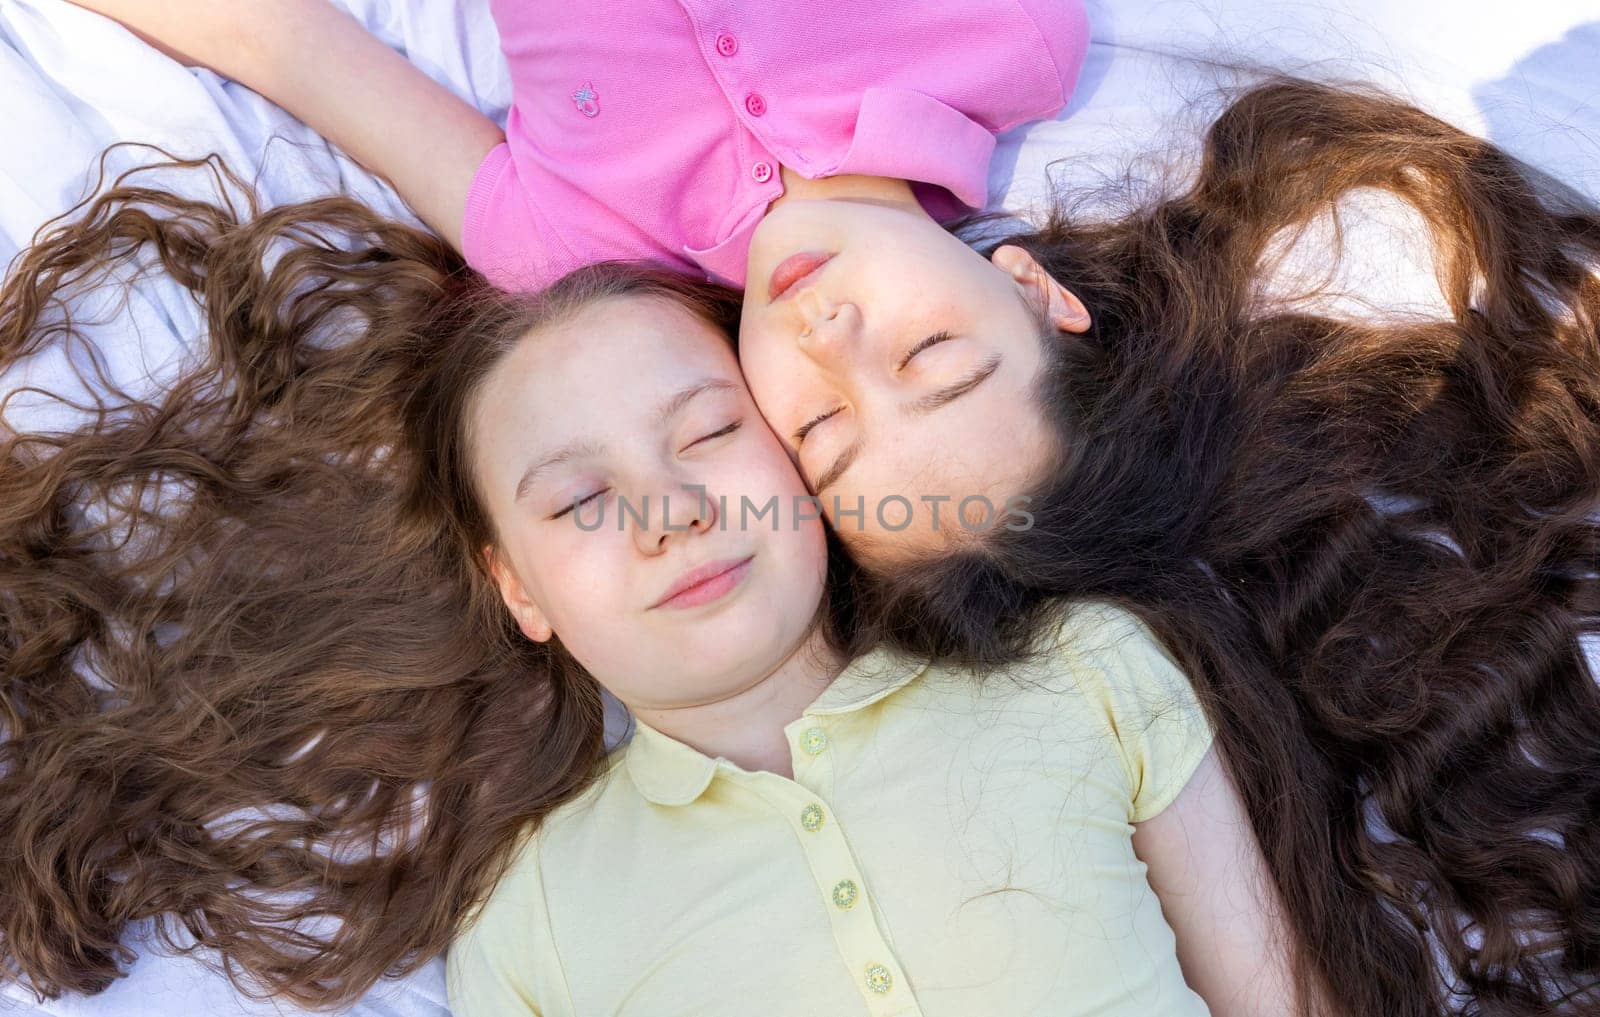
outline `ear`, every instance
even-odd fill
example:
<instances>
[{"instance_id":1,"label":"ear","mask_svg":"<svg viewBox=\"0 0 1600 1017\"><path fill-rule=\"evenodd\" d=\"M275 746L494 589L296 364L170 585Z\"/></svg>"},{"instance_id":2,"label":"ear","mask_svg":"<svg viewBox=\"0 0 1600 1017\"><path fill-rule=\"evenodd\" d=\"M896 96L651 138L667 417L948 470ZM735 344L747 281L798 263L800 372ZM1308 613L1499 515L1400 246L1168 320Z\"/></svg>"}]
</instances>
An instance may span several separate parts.
<instances>
[{"instance_id":1,"label":"ear","mask_svg":"<svg viewBox=\"0 0 1600 1017\"><path fill-rule=\"evenodd\" d=\"M995 249L991 257L992 264L1008 275L1036 302L1036 306L1044 309L1055 327L1064 332L1083 333L1090 328L1091 318L1085 306L1077 296L1048 273L1028 251L1016 245L1004 244Z\"/></svg>"},{"instance_id":2,"label":"ear","mask_svg":"<svg viewBox=\"0 0 1600 1017\"><path fill-rule=\"evenodd\" d=\"M531 640L537 642L546 642L553 636L553 630L543 611L528 594L522 582L491 545L485 545L481 551L486 566L500 590L501 596L523 633Z\"/></svg>"}]
</instances>

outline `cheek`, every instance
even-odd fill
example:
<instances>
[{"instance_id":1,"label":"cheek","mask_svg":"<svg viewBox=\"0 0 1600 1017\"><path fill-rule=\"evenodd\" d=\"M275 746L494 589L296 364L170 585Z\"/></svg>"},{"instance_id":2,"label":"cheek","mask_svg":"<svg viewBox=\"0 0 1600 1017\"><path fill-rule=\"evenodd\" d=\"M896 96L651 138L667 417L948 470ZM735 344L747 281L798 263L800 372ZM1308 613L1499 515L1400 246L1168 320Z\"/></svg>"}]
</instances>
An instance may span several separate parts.
<instances>
[{"instance_id":1,"label":"cheek","mask_svg":"<svg viewBox=\"0 0 1600 1017\"><path fill-rule=\"evenodd\" d=\"M575 654L581 654L580 647L602 643L621 618L619 593L627 587L626 562L618 549L620 535L609 516L603 526L592 532L583 532L567 517L549 525L570 527L571 531L547 535L526 559L526 575L536 576L531 592L555 631Z\"/></svg>"},{"instance_id":2,"label":"cheek","mask_svg":"<svg viewBox=\"0 0 1600 1017\"><path fill-rule=\"evenodd\" d=\"M765 546L768 552L782 556L793 563L805 563L814 556L821 557L824 538L820 519L797 520L796 509L809 515L816 515L802 500L808 496L807 489L785 452L774 442L757 453L721 464L715 474L706 477L707 489L718 497L723 527L729 534L738 533ZM772 508L776 510L778 525L774 533Z\"/></svg>"},{"instance_id":3,"label":"cheek","mask_svg":"<svg viewBox=\"0 0 1600 1017\"><path fill-rule=\"evenodd\" d=\"M829 508L825 497L818 506L809 503L810 493L787 457L773 464L763 477L766 489L779 497L782 522L779 533L769 536L785 540L784 552L790 559L796 575L820 575L826 569L826 540L823 520Z\"/></svg>"},{"instance_id":4,"label":"cheek","mask_svg":"<svg viewBox=\"0 0 1600 1017\"><path fill-rule=\"evenodd\" d=\"M778 430L777 420L789 410L797 395L795 385L783 383L786 376L792 380L798 375L798 351L784 345L775 335L757 336L747 341L742 341L740 349L740 366L753 399L763 415L774 422L774 431Z\"/></svg>"},{"instance_id":5,"label":"cheek","mask_svg":"<svg viewBox=\"0 0 1600 1017\"><path fill-rule=\"evenodd\" d=\"M705 485L707 496L712 499L710 506L720 517L720 529L731 533L740 530L741 511L747 520L750 512L761 513L775 496L786 515L791 485L784 473L768 464L766 457L732 460L718 465L717 469L702 474L696 481ZM774 450L781 456L781 450Z\"/></svg>"},{"instance_id":6,"label":"cheek","mask_svg":"<svg viewBox=\"0 0 1600 1017\"><path fill-rule=\"evenodd\" d=\"M776 494L785 500L785 510L788 511L788 503L794 496L808 493L795 467L784 448L774 439L760 457L747 462L742 475L742 486L751 489L751 493L768 497Z\"/></svg>"}]
</instances>

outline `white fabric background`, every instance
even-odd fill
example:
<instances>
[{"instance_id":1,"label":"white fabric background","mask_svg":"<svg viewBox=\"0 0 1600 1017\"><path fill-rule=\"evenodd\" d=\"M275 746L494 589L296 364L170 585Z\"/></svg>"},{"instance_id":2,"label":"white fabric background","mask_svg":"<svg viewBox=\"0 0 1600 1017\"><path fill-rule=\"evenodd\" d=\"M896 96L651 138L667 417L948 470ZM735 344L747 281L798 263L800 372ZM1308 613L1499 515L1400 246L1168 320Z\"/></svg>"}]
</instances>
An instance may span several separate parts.
<instances>
[{"instance_id":1,"label":"white fabric background","mask_svg":"<svg viewBox=\"0 0 1600 1017\"><path fill-rule=\"evenodd\" d=\"M1078 91L1063 117L1005 135L990 172L991 203L1021 210L1039 206L1049 180L1069 186L1116 179L1130 162L1153 173L1149 153L1183 152L1217 106L1195 99L1228 76L1217 64L1244 61L1315 75L1374 80L1600 197L1600 8L1591 0L1531 0L1515 5L1469 0L1090 0L1093 41ZM0 262L11 259L45 220L73 205L90 186L98 153L116 141L152 142L185 157L215 150L253 182L269 205L342 190L396 216L411 218L391 190L269 102L206 71L182 68L109 21L57 0L0 0ZM485 0L335 0L433 76L502 123L510 92ZM173 1017L300 1013L286 1004L252 1004L192 957L162 956L134 932L130 940L141 955L128 974L99 996L64 998L35 1009L31 995L13 985L0 994L0 1014L78 1017ZM111 380L132 392L169 380L201 338L195 309L175 285L155 279L137 287L128 309L91 332L95 350ZM1428 306L1438 298L1415 234L1391 216L1375 215L1361 225L1352 247L1372 254L1340 266L1339 284L1350 300L1380 306ZM441 1017L446 1014L442 959L436 959L405 979L384 982L347 1013L376 1017ZM49 350L0 376L0 397L28 383L66 394L79 389L65 351ZM76 415L21 392L8 405L3 419L21 430L71 429ZM113 170L152 156L129 148L112 156Z\"/></svg>"}]
</instances>

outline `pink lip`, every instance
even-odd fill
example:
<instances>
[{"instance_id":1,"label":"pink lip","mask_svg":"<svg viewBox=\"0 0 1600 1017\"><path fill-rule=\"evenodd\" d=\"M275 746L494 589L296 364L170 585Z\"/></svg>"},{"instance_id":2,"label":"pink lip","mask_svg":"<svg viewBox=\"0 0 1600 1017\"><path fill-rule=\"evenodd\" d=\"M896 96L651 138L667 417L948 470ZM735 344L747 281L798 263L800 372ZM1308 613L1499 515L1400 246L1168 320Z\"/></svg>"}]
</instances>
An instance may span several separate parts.
<instances>
[{"instance_id":1,"label":"pink lip","mask_svg":"<svg viewBox=\"0 0 1600 1017\"><path fill-rule=\"evenodd\" d=\"M834 255L819 252L807 251L792 255L777 265L769 280L769 300L776 301L798 283L813 274L831 259Z\"/></svg>"},{"instance_id":2,"label":"pink lip","mask_svg":"<svg viewBox=\"0 0 1600 1017\"><path fill-rule=\"evenodd\" d=\"M728 559L709 563L687 571L676 580L661 599L651 605L651 609L660 608L680 609L698 606L715 601L733 590L748 573L754 555L741 559Z\"/></svg>"}]
</instances>

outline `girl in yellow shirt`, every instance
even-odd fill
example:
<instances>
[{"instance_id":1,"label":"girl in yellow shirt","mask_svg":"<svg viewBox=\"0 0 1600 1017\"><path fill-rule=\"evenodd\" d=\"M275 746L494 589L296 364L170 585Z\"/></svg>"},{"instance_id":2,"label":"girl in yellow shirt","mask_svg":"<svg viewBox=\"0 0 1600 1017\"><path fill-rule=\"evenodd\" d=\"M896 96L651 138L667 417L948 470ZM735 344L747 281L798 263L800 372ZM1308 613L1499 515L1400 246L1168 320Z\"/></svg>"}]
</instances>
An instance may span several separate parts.
<instances>
[{"instance_id":1,"label":"girl in yellow shirt","mask_svg":"<svg viewBox=\"0 0 1600 1017\"><path fill-rule=\"evenodd\" d=\"M556 640L631 711L634 731L590 786L524 833L509 869L448 955L448 991L456 1016L630 1014L1130 1014L1288 1013L1269 885L1227 777L1209 754L1211 726L1185 678L1132 615L1101 603L1073 612L1029 665L975 678L878 649L843 666L827 637L824 533L789 462L755 413L728 344L705 322L660 297L608 298L523 323L469 405L470 469L498 534L484 558L523 634L538 643ZM1189 953L1210 999L1187 985L1164 909L1184 916ZM1159 819L1190 785L1196 804L1180 824ZM1161 868L1158 899L1137 848ZM753 515L777 495L776 515Z\"/></svg>"}]
</instances>

